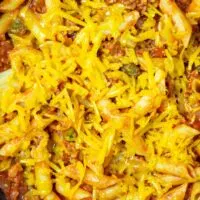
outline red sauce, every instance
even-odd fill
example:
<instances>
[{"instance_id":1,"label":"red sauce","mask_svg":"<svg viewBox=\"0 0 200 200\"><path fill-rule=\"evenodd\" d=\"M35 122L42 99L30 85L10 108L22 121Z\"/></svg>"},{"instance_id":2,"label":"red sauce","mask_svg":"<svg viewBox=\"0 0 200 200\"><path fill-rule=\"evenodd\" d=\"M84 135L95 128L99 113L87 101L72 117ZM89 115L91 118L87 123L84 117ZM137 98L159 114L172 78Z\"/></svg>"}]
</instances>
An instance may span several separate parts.
<instances>
[{"instance_id":1,"label":"red sauce","mask_svg":"<svg viewBox=\"0 0 200 200\"><path fill-rule=\"evenodd\" d=\"M0 172L0 188L2 189L6 196L7 200L22 200L24 195L27 191L28 188L27 187L25 184L23 176L23 169L22 169L20 164L18 163L11 167L11 169L7 172L8 171L2 172Z\"/></svg>"},{"instance_id":2,"label":"red sauce","mask_svg":"<svg viewBox=\"0 0 200 200\"><path fill-rule=\"evenodd\" d=\"M7 40L0 40L0 72L4 71L10 68L9 56L9 52L13 49L13 45L12 45L11 41Z\"/></svg>"}]
</instances>

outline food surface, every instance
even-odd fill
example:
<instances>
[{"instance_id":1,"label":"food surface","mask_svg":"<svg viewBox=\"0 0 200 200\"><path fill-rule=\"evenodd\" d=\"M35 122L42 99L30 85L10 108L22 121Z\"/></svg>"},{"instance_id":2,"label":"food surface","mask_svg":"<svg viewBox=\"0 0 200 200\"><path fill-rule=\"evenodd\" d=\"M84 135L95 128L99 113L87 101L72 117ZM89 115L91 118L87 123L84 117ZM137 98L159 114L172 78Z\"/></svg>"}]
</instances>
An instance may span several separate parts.
<instances>
[{"instance_id":1,"label":"food surface","mask_svg":"<svg viewBox=\"0 0 200 200\"><path fill-rule=\"evenodd\" d=\"M200 0L30 0L0 1L0 190L0 195L5 194L8 200L196 200L200 200Z\"/></svg>"}]
</instances>

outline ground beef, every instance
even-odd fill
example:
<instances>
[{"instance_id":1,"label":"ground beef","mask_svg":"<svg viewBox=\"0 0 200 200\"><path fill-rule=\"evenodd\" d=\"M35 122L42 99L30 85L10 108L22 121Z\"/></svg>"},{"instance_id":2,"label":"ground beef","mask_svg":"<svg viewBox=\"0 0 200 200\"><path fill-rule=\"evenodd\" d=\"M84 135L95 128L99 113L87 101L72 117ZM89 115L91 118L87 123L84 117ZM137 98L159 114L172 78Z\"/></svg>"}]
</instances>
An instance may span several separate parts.
<instances>
[{"instance_id":1,"label":"ground beef","mask_svg":"<svg viewBox=\"0 0 200 200\"><path fill-rule=\"evenodd\" d=\"M40 13L41 14L46 12L46 9L45 0L31 0L29 6L29 7L32 11L36 13Z\"/></svg>"},{"instance_id":2,"label":"ground beef","mask_svg":"<svg viewBox=\"0 0 200 200\"><path fill-rule=\"evenodd\" d=\"M75 143L64 141L64 144L67 150L63 155L63 160L65 164L67 164L71 163L71 161L77 158L79 153L75 146Z\"/></svg>"},{"instance_id":3,"label":"ground beef","mask_svg":"<svg viewBox=\"0 0 200 200\"><path fill-rule=\"evenodd\" d=\"M115 43L114 45L110 46L110 50L109 48L110 52L110 54L114 56L124 56L125 54L125 50L121 47L120 43Z\"/></svg>"},{"instance_id":4,"label":"ground beef","mask_svg":"<svg viewBox=\"0 0 200 200\"><path fill-rule=\"evenodd\" d=\"M193 90L192 91L192 86L193 82L195 79L198 80L200 79L200 76L197 70L194 70L190 72L187 75L188 84L187 85L187 89L184 95L186 100L187 101L189 106L194 109L198 107L199 107L200 103L200 101L196 102L196 104L192 104L188 102L188 98L189 98ZM188 110L185 114L184 112L184 116L187 120L188 125L189 125L198 130L200 130L200 111L197 111L193 113L189 113ZM200 92L198 87L197 89L197 93L198 91Z\"/></svg>"},{"instance_id":5,"label":"ground beef","mask_svg":"<svg viewBox=\"0 0 200 200\"><path fill-rule=\"evenodd\" d=\"M136 28L141 30L144 23L147 18L146 16L141 16L137 21L136 25L135 26Z\"/></svg>"},{"instance_id":6,"label":"ground beef","mask_svg":"<svg viewBox=\"0 0 200 200\"><path fill-rule=\"evenodd\" d=\"M161 58L165 57L165 53L164 48L160 47L154 47L156 48L152 48L150 53L152 57L157 58Z\"/></svg>"},{"instance_id":7,"label":"ground beef","mask_svg":"<svg viewBox=\"0 0 200 200\"><path fill-rule=\"evenodd\" d=\"M176 3L181 10L185 12L190 4L192 0L175 0Z\"/></svg>"},{"instance_id":8,"label":"ground beef","mask_svg":"<svg viewBox=\"0 0 200 200\"><path fill-rule=\"evenodd\" d=\"M200 22L199 20L198 24L193 25L192 27L192 31L195 33L196 32L200 32Z\"/></svg>"},{"instance_id":9,"label":"ground beef","mask_svg":"<svg viewBox=\"0 0 200 200\"><path fill-rule=\"evenodd\" d=\"M22 168L20 164L18 163L11 167L11 169L7 172L0 172L0 187L2 191L3 191L5 195L7 200L22 200L24 195L27 191L27 186L26 186L24 181Z\"/></svg>"},{"instance_id":10,"label":"ground beef","mask_svg":"<svg viewBox=\"0 0 200 200\"><path fill-rule=\"evenodd\" d=\"M12 112L10 113L6 113L4 116L4 123L6 123L12 120L13 118L14 120L14 118L17 114L17 112Z\"/></svg>"},{"instance_id":11,"label":"ground beef","mask_svg":"<svg viewBox=\"0 0 200 200\"><path fill-rule=\"evenodd\" d=\"M138 0L136 5L136 9L141 12L144 13L146 11L147 7L147 5L148 1L146 0Z\"/></svg>"},{"instance_id":12,"label":"ground beef","mask_svg":"<svg viewBox=\"0 0 200 200\"><path fill-rule=\"evenodd\" d=\"M125 54L125 50L121 45L119 41L115 42L116 41L104 41L102 45L103 47L104 48L110 51L108 52L113 56L124 56Z\"/></svg>"},{"instance_id":13,"label":"ground beef","mask_svg":"<svg viewBox=\"0 0 200 200\"><path fill-rule=\"evenodd\" d=\"M0 40L0 72L4 71L10 68L9 56L9 52L13 49L13 46L10 40L5 40L5 38L1 37Z\"/></svg>"},{"instance_id":14,"label":"ground beef","mask_svg":"<svg viewBox=\"0 0 200 200\"><path fill-rule=\"evenodd\" d=\"M167 91L167 95L169 98L173 96L174 94L175 87L174 82L174 80L168 75L166 79L166 85Z\"/></svg>"},{"instance_id":15,"label":"ground beef","mask_svg":"<svg viewBox=\"0 0 200 200\"><path fill-rule=\"evenodd\" d=\"M136 47L135 48L136 53L138 56L142 56L144 52L144 51L148 51L151 57L157 58L161 58L165 57L165 49L162 47L158 47L155 45L155 41L148 39L148 40L141 42L137 43Z\"/></svg>"},{"instance_id":16,"label":"ground beef","mask_svg":"<svg viewBox=\"0 0 200 200\"><path fill-rule=\"evenodd\" d=\"M57 133L55 134L60 134L62 137L63 133L63 132L67 131L70 127L70 124L63 123L63 122L54 121L48 125L45 129L45 131L46 131L50 134ZM53 111L52 109L53 113L57 112L57 110L55 110Z\"/></svg>"},{"instance_id":17,"label":"ground beef","mask_svg":"<svg viewBox=\"0 0 200 200\"><path fill-rule=\"evenodd\" d=\"M73 39L69 37L66 35L64 37L64 43L66 46L70 46L73 42Z\"/></svg>"},{"instance_id":18,"label":"ground beef","mask_svg":"<svg viewBox=\"0 0 200 200\"><path fill-rule=\"evenodd\" d=\"M137 55L143 55L144 50L145 51L150 51L154 46L155 48L155 42L152 40L149 39L141 42L139 42L137 43L135 49Z\"/></svg>"},{"instance_id":19,"label":"ground beef","mask_svg":"<svg viewBox=\"0 0 200 200\"><path fill-rule=\"evenodd\" d=\"M193 32L194 42L194 46L199 46L200 44L200 19L197 24L192 26Z\"/></svg>"},{"instance_id":20,"label":"ground beef","mask_svg":"<svg viewBox=\"0 0 200 200\"><path fill-rule=\"evenodd\" d=\"M76 0L77 4L80 5L81 5L82 1L80 0Z\"/></svg>"},{"instance_id":21,"label":"ground beef","mask_svg":"<svg viewBox=\"0 0 200 200\"><path fill-rule=\"evenodd\" d=\"M194 70L187 73L187 75L188 83L186 92L185 96L186 94L186 97L189 97L192 91L192 84L195 79L200 79L200 76L197 70Z\"/></svg>"}]
</instances>

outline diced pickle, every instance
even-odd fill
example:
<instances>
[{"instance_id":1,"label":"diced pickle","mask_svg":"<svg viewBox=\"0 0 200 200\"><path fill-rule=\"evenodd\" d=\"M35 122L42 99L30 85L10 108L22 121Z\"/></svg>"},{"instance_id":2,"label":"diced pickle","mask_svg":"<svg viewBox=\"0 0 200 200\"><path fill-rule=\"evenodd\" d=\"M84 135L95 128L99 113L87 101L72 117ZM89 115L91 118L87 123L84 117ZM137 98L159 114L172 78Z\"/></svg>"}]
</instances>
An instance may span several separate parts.
<instances>
[{"instance_id":1,"label":"diced pickle","mask_svg":"<svg viewBox=\"0 0 200 200\"><path fill-rule=\"evenodd\" d=\"M73 128L69 128L64 136L64 140L65 139L70 142L74 142L76 138L76 133L74 129Z\"/></svg>"},{"instance_id":2,"label":"diced pickle","mask_svg":"<svg viewBox=\"0 0 200 200\"><path fill-rule=\"evenodd\" d=\"M141 73L140 70L139 66L134 64L135 63L131 63L129 64L124 65L121 67L121 71L122 71L127 74L127 75L136 77Z\"/></svg>"},{"instance_id":3,"label":"diced pickle","mask_svg":"<svg viewBox=\"0 0 200 200\"><path fill-rule=\"evenodd\" d=\"M19 18L16 18L11 25L9 32L13 34L17 34L22 35L26 32L26 28L24 24L23 25L23 21Z\"/></svg>"}]
</instances>

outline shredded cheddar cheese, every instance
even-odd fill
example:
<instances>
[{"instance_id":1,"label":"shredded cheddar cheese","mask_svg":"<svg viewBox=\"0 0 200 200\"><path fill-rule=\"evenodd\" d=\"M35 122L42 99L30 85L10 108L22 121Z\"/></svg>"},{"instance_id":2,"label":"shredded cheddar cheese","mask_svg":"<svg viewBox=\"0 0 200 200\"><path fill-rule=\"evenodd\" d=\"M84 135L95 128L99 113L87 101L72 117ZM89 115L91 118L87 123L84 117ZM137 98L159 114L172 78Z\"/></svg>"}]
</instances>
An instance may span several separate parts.
<instances>
[{"instance_id":1,"label":"shredded cheddar cheese","mask_svg":"<svg viewBox=\"0 0 200 200\"><path fill-rule=\"evenodd\" d=\"M0 173L11 169L13 161L22 165L25 183L28 187L23 199L32 199L57 200L62 199L77 200L81 199L108 200L148 200L152 199L161 200L172 199L183 200L192 183L191 200L197 199L200 193L199 185L200 181L200 166L199 159L200 155L199 120L195 118L200 109L199 101L200 97L198 67L200 63L200 47L196 43L196 37L192 30L192 22L196 23L197 18L192 15L192 3L186 16L174 1L165 0L157 1L147 4L144 11L138 10L121 1L111 3L101 0L83 0L79 3L74 0L45 0L46 9L44 13L33 12L29 3L18 1L12 5L8 6L1 4L7 12L0 18L0 24L6 24L4 20L8 14L8 23L2 28L4 33L6 29L13 44L14 48L9 54L11 69L0 74L0 158ZM10 19L11 15L13 21L17 16L21 20L25 29L24 34L20 35L16 30L9 32L7 25L11 24ZM140 19L144 19L142 25L138 25ZM14 17L13 10L17 11ZM192 93L190 89L192 83Z\"/></svg>"}]
</instances>

